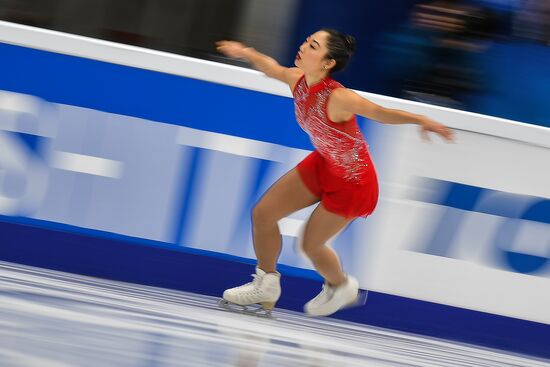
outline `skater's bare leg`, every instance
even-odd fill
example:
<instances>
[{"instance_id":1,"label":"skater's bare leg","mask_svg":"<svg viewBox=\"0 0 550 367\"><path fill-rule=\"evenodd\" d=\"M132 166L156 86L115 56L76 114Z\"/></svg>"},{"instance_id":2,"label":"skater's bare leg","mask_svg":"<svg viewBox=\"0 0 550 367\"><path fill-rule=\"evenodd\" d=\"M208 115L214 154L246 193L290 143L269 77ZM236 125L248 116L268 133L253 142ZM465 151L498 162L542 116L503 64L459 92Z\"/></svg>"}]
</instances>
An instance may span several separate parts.
<instances>
[{"instance_id":1,"label":"skater's bare leg","mask_svg":"<svg viewBox=\"0 0 550 367\"><path fill-rule=\"evenodd\" d=\"M294 168L283 176L275 183L270 187L257 204L253 210L252 216L253 222L253 234L254 246L259 268L266 272L275 272L277 260L281 251L282 242L278 225L278 221L294 212L309 206L319 201L319 198L312 194L302 181L296 168Z\"/></svg>"},{"instance_id":2,"label":"skater's bare leg","mask_svg":"<svg viewBox=\"0 0 550 367\"><path fill-rule=\"evenodd\" d=\"M312 262L317 271L321 274L330 285L334 286L338 286L342 284L346 281L346 276L343 270L338 256L334 250L326 245L327 241L337 234L353 221L353 218L346 218L328 211L321 204L317 206L306 225L302 241L302 249Z\"/></svg>"}]
</instances>

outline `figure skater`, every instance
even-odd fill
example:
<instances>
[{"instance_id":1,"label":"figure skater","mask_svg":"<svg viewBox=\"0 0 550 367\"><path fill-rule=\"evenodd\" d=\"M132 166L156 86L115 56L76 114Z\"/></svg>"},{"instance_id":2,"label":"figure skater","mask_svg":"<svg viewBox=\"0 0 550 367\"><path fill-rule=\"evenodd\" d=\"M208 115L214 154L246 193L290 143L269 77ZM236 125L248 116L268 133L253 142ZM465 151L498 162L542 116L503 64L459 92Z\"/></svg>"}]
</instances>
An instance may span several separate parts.
<instances>
[{"instance_id":1,"label":"figure skater","mask_svg":"<svg viewBox=\"0 0 550 367\"><path fill-rule=\"evenodd\" d=\"M366 217L372 213L378 201L378 185L376 171L370 155L368 146L357 124L356 114L384 124L419 124L422 135L426 137L428 132L436 133L448 141L453 141L453 133L451 129L427 117L400 110L384 108L366 99L332 79L332 74L345 68L355 50L355 38L332 29L322 29L309 36L299 48L295 60L295 67L283 67L272 58L236 41L221 41L217 43L218 51L232 58L244 59L256 69L271 77L288 84L294 97L296 118L301 127L309 136L315 150L271 186L255 206L252 213L254 247L257 260L256 273L250 283L226 290L223 294L223 301L243 306L258 304L269 313L281 295L280 276L276 267L282 244L278 221L296 211L318 203L307 222L301 241L301 248L325 281L321 292L303 307L307 314L320 316L329 315L350 304L354 303L358 296L358 281L343 271L339 258L333 249L325 245L328 239L336 235L358 217Z\"/></svg>"}]
</instances>

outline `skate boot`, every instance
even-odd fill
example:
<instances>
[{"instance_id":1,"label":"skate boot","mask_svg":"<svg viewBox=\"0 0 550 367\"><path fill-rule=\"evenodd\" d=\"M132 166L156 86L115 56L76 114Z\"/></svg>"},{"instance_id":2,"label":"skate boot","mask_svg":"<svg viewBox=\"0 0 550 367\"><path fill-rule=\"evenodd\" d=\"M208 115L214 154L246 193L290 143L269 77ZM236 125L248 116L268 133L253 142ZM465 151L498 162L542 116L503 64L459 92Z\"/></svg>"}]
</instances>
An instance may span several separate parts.
<instances>
[{"instance_id":1,"label":"skate boot","mask_svg":"<svg viewBox=\"0 0 550 367\"><path fill-rule=\"evenodd\" d=\"M280 281L280 273L266 273L262 270L256 267L256 274L252 274L253 281L238 287L225 290L223 294L223 299L218 303L223 309L262 316L271 317L271 311L274 307L281 294Z\"/></svg>"},{"instance_id":2,"label":"skate boot","mask_svg":"<svg viewBox=\"0 0 550 367\"><path fill-rule=\"evenodd\" d=\"M334 313L339 310L355 303L359 296L359 292L358 283L356 279L348 275L346 282L337 287L330 286L328 283L325 283L321 292L304 306L304 310L307 314L315 316L326 316Z\"/></svg>"}]
</instances>

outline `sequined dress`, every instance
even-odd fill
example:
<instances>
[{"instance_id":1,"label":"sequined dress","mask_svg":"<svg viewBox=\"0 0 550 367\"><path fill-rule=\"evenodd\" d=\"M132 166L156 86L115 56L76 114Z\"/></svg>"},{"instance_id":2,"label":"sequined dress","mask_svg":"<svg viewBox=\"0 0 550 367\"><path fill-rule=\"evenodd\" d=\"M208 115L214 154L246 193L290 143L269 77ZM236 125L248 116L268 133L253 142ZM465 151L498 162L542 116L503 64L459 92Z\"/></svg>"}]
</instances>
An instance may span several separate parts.
<instances>
[{"instance_id":1,"label":"sequined dress","mask_svg":"<svg viewBox=\"0 0 550 367\"><path fill-rule=\"evenodd\" d=\"M368 145L359 128L355 116L346 122L337 123L330 120L328 116L327 107L330 95L334 89L343 87L340 83L328 77L309 87L304 76L297 83L293 91L295 103L295 112L298 123L309 136L315 151L298 166L299 170L306 185L316 194L323 197L323 204L346 216L366 216L374 210L378 197L378 186L375 168L369 153ZM309 177L313 175L322 177Z\"/></svg>"}]
</instances>

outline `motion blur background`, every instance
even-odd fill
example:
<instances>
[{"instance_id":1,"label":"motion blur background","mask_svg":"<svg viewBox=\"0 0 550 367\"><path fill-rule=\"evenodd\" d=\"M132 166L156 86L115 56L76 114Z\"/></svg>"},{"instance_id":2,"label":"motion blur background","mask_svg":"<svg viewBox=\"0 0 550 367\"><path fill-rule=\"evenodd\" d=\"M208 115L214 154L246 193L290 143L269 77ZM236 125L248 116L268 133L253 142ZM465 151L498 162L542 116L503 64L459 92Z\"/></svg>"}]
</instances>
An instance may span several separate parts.
<instances>
[{"instance_id":1,"label":"motion blur background","mask_svg":"<svg viewBox=\"0 0 550 367\"><path fill-rule=\"evenodd\" d=\"M355 36L358 43L357 53L348 69L336 78L352 89L419 101L550 127L550 104L546 101L550 92L550 0L444 0L428 1L406 0L370 1L354 0L331 1L307 0L232 0L0 0L0 19L14 22L206 59L232 63L215 52L214 42L221 39L235 39L246 43L276 58L281 64L292 65L295 53L304 38L321 27L332 27Z\"/></svg>"},{"instance_id":2,"label":"motion blur background","mask_svg":"<svg viewBox=\"0 0 550 367\"><path fill-rule=\"evenodd\" d=\"M420 140L416 125L390 126L359 117L358 122L370 146L380 182L380 198L376 212L366 220L356 220L332 242L346 268L369 293L366 305L336 313L330 320L343 320L378 328L383 335L389 330L460 342L439 356L425 342L410 349L409 366L549 366L550 356L550 141L550 0L527 1L297 0L0 0L0 317L0 366L59 365L97 366L174 365L216 365L216 352L236 362L259 332L274 349L264 353L277 356L281 348L294 344L296 360L320 356L340 358L353 346L358 366L379 352L371 349L381 338L365 340L366 328L348 335L342 332L351 324L335 323L334 334L322 318L317 325L320 345L303 329L302 305L319 292L322 281L307 258L293 250L313 207L299 211L279 221L283 242L279 271L284 291L277 304L279 314L288 309L297 322L261 322L220 314L215 302L225 289L249 281L255 262L250 213L256 202L275 181L311 152L312 145L295 120L292 96L288 87L214 51L217 39L238 39L276 58L282 65L292 65L298 47L307 36L322 27L332 27L357 37L358 50L348 69L335 78L377 104L426 115L455 129L457 144ZM137 331L133 313L112 328L113 319L90 318L92 303L99 316L118 313L120 304L132 311L166 310L158 324ZM511 354L486 353L498 358L490 364L482 356L463 351L462 342L545 359L516 362ZM384 358L403 361L398 336L391 339ZM239 329L244 332L243 344L227 348L211 342L230 342ZM288 342L288 331L278 331L281 325L295 327L302 339ZM176 320L182 317L190 320L187 330ZM174 351L173 363L160 363ZM205 325L210 325L208 339L202 339ZM334 347L334 335L340 334L342 343ZM99 319L108 329L94 329ZM103 283L98 278L131 284ZM263 359L266 366L283 365ZM193 334L199 342L187 344Z\"/></svg>"}]
</instances>

